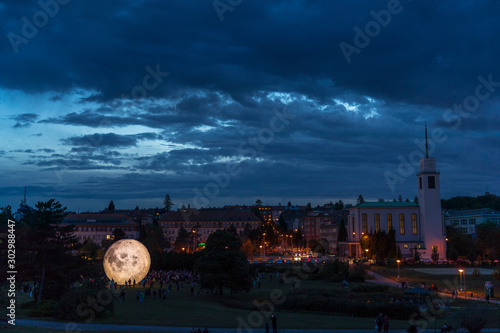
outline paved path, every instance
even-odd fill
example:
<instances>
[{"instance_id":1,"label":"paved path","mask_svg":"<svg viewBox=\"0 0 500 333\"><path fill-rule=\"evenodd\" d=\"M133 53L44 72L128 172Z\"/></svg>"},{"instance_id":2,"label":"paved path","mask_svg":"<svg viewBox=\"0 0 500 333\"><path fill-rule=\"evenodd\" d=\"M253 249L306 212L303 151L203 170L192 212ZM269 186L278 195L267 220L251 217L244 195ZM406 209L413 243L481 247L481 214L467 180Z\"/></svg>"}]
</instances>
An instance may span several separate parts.
<instances>
[{"instance_id":1,"label":"paved path","mask_svg":"<svg viewBox=\"0 0 500 333\"><path fill-rule=\"evenodd\" d=\"M367 274L375 278L375 280L366 280L366 282L378 284L387 285L392 287L401 288L401 283L385 277L381 275L369 270ZM479 301L486 302L485 298L481 297L480 298L476 297L473 298L469 297L462 296L458 296L457 298L469 300ZM447 293L439 292L438 294L441 296L451 298L452 296L451 294ZM496 300L490 299L490 303L500 304L500 300Z\"/></svg>"},{"instance_id":2,"label":"paved path","mask_svg":"<svg viewBox=\"0 0 500 333\"><path fill-rule=\"evenodd\" d=\"M188 333L192 331L192 327L173 327L151 326L127 325L101 324L82 323L76 324L71 324L59 322L34 320L28 320L20 319L16 321L16 325L28 326L42 328L64 330L67 332L77 332L78 330L93 331L125 331L148 332ZM319 329L279 329L278 333L372 333L376 331L372 329L370 330L355 329L351 330ZM209 333L265 333L265 329L260 329L244 328L240 329L236 328L209 328ZM429 333L434 332L434 329L428 329L424 330L419 330L419 333ZM500 329L483 329L482 332L498 332ZM407 331L404 329L398 330L396 329L391 329L390 332L397 333Z\"/></svg>"}]
</instances>

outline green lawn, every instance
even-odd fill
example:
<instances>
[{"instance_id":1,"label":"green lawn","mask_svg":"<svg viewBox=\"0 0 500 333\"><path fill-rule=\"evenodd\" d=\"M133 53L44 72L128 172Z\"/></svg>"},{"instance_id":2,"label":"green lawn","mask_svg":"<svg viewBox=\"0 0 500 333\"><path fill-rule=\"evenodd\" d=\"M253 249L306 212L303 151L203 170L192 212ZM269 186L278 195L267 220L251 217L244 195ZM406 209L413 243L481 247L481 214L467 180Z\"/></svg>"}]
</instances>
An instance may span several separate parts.
<instances>
[{"instance_id":1,"label":"green lawn","mask_svg":"<svg viewBox=\"0 0 500 333\"><path fill-rule=\"evenodd\" d=\"M254 301L260 302L270 299L272 293L280 291L286 296L291 286L278 284L277 279L273 279L273 282L264 281L261 288L254 289L249 293L244 293L221 300L218 296L206 295L189 295L190 285L178 292L174 290L167 294L167 299L145 299L144 303L136 302L135 292L141 288L131 288L126 291L126 301L122 303L115 301L115 315L104 318L94 320L93 323L112 324L153 325L166 326L219 327L237 327L246 323L255 323L264 328L266 316L253 309L251 305ZM281 328L358 329L374 329L374 318L366 317L353 317L346 315L335 316L330 313L306 312L290 312L282 311L276 313ZM343 290L340 283L329 283L322 281L302 280L299 285L301 290L314 290L348 292ZM391 328L408 328L408 321L401 320L391 320ZM352 297L369 299L373 296L352 293ZM27 310L19 309L18 317L27 317ZM401 293L401 289L391 289L389 293ZM443 326L444 320L438 320L437 327ZM354 288L357 283L351 283L349 288ZM270 313L267 305L263 310Z\"/></svg>"},{"instance_id":2,"label":"green lawn","mask_svg":"<svg viewBox=\"0 0 500 333\"><path fill-rule=\"evenodd\" d=\"M264 327L267 317L260 312L255 310L251 303L255 301L260 302L270 299L272 293L282 292L285 297L290 293L290 284L279 285L278 281L275 276L270 284L266 279L262 284L262 288L256 288L248 293L241 293L232 297L225 297L222 301L218 296L206 295L189 295L190 285L186 285L181 291L173 291L167 294L167 299L148 298L142 303L136 301L135 292L141 288L126 289L126 301L121 303L115 298L115 315L93 320L92 323L111 324L117 324L201 327L237 327L247 322L253 327ZM312 312L293 312L282 311L276 312L280 328L352 329L374 329L374 318L366 317L353 317L346 315L334 315L330 313ZM321 291L337 293L342 297L364 301L373 300L376 294L353 293L349 291L355 287L357 283L350 283L350 289L346 290L341 287L341 283L329 283L324 281L300 280L300 290ZM450 276L432 275L401 268L401 277L409 280L415 284L425 281L427 285L437 283L442 288L446 285L443 281L454 279ZM386 292L378 294L378 298L403 297L403 291L398 288L391 288ZM375 267L374 271L389 277L397 275L397 268L385 268ZM391 320L391 329L406 329L410 323L406 320ZM12 332L43 332L43 330L16 327ZM19 308L17 314L19 318L28 318L28 310ZM447 318L437 320L437 327L442 327ZM19 302L28 300L25 294L19 298ZM456 301L452 306L459 306L463 301ZM429 322L427 327L434 328L434 322ZM263 310L271 314L267 305ZM45 330L45 332L54 332L54 330ZM51 320L46 318L34 318L38 319ZM500 292L500 287L495 288ZM452 309L447 311L456 311Z\"/></svg>"}]
</instances>

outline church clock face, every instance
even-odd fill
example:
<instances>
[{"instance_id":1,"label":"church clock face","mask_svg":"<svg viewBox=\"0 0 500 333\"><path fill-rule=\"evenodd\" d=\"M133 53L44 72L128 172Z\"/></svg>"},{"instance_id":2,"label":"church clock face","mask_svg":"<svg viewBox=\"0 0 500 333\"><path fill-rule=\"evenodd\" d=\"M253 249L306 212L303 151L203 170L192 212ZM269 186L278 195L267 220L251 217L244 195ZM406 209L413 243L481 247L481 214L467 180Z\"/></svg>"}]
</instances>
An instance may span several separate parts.
<instances>
[{"instance_id":1,"label":"church clock face","mask_svg":"<svg viewBox=\"0 0 500 333\"><path fill-rule=\"evenodd\" d=\"M427 162L426 166L429 168L431 168L433 165L433 163L431 162Z\"/></svg>"}]
</instances>

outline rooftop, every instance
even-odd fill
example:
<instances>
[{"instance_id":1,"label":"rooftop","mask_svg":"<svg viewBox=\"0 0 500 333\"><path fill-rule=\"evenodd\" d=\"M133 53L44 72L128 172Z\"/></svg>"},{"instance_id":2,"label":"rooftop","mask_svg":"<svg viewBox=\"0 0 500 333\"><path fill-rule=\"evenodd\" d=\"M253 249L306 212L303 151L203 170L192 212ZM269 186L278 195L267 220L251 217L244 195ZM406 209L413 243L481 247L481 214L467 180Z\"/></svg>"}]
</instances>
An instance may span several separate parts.
<instances>
[{"instance_id":1,"label":"rooftop","mask_svg":"<svg viewBox=\"0 0 500 333\"><path fill-rule=\"evenodd\" d=\"M214 221L238 221L259 222L261 221L256 215L249 211L245 211L241 210L233 209L228 210L224 209L206 209L196 210L192 209L189 213L185 213L174 211L169 212L165 214L160 218L160 222L167 222L171 221L180 222L191 222Z\"/></svg>"},{"instance_id":2,"label":"rooftop","mask_svg":"<svg viewBox=\"0 0 500 333\"><path fill-rule=\"evenodd\" d=\"M416 207L420 206L416 203L412 202L365 202L361 204L354 207L352 208L361 207L361 208L368 207L378 207L383 208L388 207L386 208L393 207Z\"/></svg>"},{"instance_id":3,"label":"rooftop","mask_svg":"<svg viewBox=\"0 0 500 333\"><path fill-rule=\"evenodd\" d=\"M481 215L496 215L500 214L500 212L490 208L478 208L480 209L462 210L448 210L446 214L447 216L452 217L470 216Z\"/></svg>"}]
</instances>

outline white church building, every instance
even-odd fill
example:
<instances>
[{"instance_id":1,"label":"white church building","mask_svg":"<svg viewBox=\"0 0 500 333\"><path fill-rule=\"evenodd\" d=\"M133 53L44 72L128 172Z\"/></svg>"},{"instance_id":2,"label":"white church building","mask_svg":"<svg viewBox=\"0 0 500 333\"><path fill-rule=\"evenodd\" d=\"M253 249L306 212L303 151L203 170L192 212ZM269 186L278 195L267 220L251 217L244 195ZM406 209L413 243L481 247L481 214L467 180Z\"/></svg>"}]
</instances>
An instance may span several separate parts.
<instances>
[{"instance_id":1,"label":"white church building","mask_svg":"<svg viewBox=\"0 0 500 333\"><path fill-rule=\"evenodd\" d=\"M426 131L426 157L420 159L419 171L417 175L418 203L408 202L365 202L350 209L347 227L348 234L347 255L353 257L365 257L360 245L360 239L367 236L369 232L383 231L388 232L392 225L396 233L396 242L400 249L403 258L412 256L415 247L423 258L430 258L434 247L437 251L440 258L446 258L446 231L444 221L444 216L441 209L440 186L440 175L437 170L435 158L428 156L427 141L427 128Z\"/></svg>"}]
</instances>

